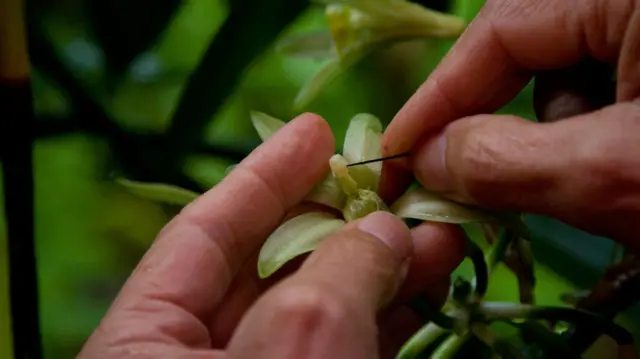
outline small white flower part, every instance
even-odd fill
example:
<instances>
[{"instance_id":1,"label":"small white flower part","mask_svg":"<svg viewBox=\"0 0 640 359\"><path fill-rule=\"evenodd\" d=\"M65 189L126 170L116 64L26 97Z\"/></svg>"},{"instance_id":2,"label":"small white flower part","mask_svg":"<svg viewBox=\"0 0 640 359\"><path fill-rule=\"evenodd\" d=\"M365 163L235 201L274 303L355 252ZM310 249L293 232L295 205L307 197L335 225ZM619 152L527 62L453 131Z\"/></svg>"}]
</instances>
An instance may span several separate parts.
<instances>
[{"instance_id":1,"label":"small white flower part","mask_svg":"<svg viewBox=\"0 0 640 359\"><path fill-rule=\"evenodd\" d=\"M328 159L331 172L304 200L320 204L339 210L342 214L341 218L324 212L311 212L293 218L282 224L265 242L260 252L258 264L259 275L263 278L272 274L290 260L302 254L312 251L325 237L341 228L347 222L356 220L376 211L388 211L402 218L412 218L438 222L463 223L491 220L486 214L447 200L429 192L422 188L408 192L389 208L377 193L381 170L380 164L368 164L348 167L349 164L381 158L381 146L382 124L375 116L368 114L359 114L353 118L349 125L345 139L343 155L337 154ZM277 130L283 122L267 115L261 116L253 115L254 126L264 132L264 128ZM268 130L265 137L269 137L273 134Z\"/></svg>"},{"instance_id":2,"label":"small white flower part","mask_svg":"<svg viewBox=\"0 0 640 359\"><path fill-rule=\"evenodd\" d=\"M358 192L358 185L356 181L350 176L349 171L347 166L348 164L347 160L342 156L338 154L331 157L329 162L332 173L334 177L337 181L344 193L349 196L356 196Z\"/></svg>"}]
</instances>

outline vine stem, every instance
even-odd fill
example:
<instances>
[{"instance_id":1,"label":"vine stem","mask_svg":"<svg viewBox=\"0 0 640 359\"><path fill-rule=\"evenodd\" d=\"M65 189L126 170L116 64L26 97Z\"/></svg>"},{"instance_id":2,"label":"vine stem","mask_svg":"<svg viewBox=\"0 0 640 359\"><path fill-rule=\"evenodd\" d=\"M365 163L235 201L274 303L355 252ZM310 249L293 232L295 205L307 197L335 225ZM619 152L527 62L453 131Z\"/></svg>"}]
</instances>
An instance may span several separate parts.
<instances>
[{"instance_id":1,"label":"vine stem","mask_svg":"<svg viewBox=\"0 0 640 359\"><path fill-rule=\"evenodd\" d=\"M582 326L591 326L599 329L600 332L611 337L620 345L626 345L633 342L633 336L624 328L618 325L611 320L607 318L594 313L583 310L563 307L553 307L522 304L491 302L487 302L478 304L478 313L487 321L495 320L528 319L539 319L570 322Z\"/></svg>"},{"instance_id":2,"label":"vine stem","mask_svg":"<svg viewBox=\"0 0 640 359\"><path fill-rule=\"evenodd\" d=\"M471 332L467 332L459 336L454 334L447 338L433 353L431 357L433 359L447 359L454 358L457 353L460 349L472 336Z\"/></svg>"}]
</instances>

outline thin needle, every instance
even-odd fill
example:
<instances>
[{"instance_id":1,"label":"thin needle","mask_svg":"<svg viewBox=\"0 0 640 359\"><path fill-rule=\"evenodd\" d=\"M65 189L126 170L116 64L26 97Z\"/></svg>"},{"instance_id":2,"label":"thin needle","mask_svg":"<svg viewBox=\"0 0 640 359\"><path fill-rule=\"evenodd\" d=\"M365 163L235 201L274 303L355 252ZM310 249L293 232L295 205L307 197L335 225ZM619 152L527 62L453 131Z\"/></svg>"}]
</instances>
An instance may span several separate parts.
<instances>
[{"instance_id":1,"label":"thin needle","mask_svg":"<svg viewBox=\"0 0 640 359\"><path fill-rule=\"evenodd\" d=\"M381 158L364 161L350 164L347 165L347 167L366 164L371 163L389 160L392 159L404 157L407 157L411 154L408 152L404 153Z\"/></svg>"}]
</instances>

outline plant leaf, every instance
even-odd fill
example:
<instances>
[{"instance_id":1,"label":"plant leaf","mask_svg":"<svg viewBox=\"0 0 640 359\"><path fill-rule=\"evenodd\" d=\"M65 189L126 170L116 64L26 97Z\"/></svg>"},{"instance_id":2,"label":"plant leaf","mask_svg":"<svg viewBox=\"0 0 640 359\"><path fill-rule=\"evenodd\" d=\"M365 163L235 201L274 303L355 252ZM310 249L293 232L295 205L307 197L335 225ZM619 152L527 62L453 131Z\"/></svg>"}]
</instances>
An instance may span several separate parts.
<instances>
[{"instance_id":1,"label":"plant leaf","mask_svg":"<svg viewBox=\"0 0 640 359\"><path fill-rule=\"evenodd\" d=\"M131 193L139 197L157 202L174 205L185 206L199 196L199 194L195 192L175 186L161 183L147 183L134 181L122 178L120 178L115 181L126 188Z\"/></svg>"},{"instance_id":2,"label":"plant leaf","mask_svg":"<svg viewBox=\"0 0 640 359\"><path fill-rule=\"evenodd\" d=\"M321 31L296 35L284 38L276 44L276 51L287 56L302 58L319 59L329 59L333 58L337 55L335 51L333 41L330 32L326 31Z\"/></svg>"},{"instance_id":3,"label":"plant leaf","mask_svg":"<svg viewBox=\"0 0 640 359\"><path fill-rule=\"evenodd\" d=\"M331 173L329 173L324 181L314 187L310 193L303 200L324 205L342 211L346 202L346 195L339 185L337 181Z\"/></svg>"},{"instance_id":4,"label":"plant leaf","mask_svg":"<svg viewBox=\"0 0 640 359\"><path fill-rule=\"evenodd\" d=\"M263 142L265 141L275 134L279 129L283 127L286 123L276 118L261 112L255 111L251 111L251 120L255 129Z\"/></svg>"},{"instance_id":5,"label":"plant leaf","mask_svg":"<svg viewBox=\"0 0 640 359\"><path fill-rule=\"evenodd\" d=\"M225 176L228 176L238 164L234 164L229 166L228 166L226 170L225 171Z\"/></svg>"},{"instance_id":6,"label":"plant leaf","mask_svg":"<svg viewBox=\"0 0 640 359\"><path fill-rule=\"evenodd\" d=\"M298 93L294 101L294 109L299 110L306 107L308 105L316 98L326 85L335 79L342 73L343 69L338 59L332 59L323 66L308 82L304 84L302 88Z\"/></svg>"},{"instance_id":7,"label":"plant leaf","mask_svg":"<svg viewBox=\"0 0 640 359\"><path fill-rule=\"evenodd\" d=\"M314 250L319 243L327 236L341 228L345 223L344 221L326 213L318 212L310 212L295 217L284 223L269 236L260 250L258 262L258 273L261 278L265 278L270 276L286 263L292 259L300 255Z\"/></svg>"},{"instance_id":8,"label":"plant leaf","mask_svg":"<svg viewBox=\"0 0 640 359\"><path fill-rule=\"evenodd\" d=\"M413 218L427 221L453 223L460 224L460 223L483 222L492 220L493 218L484 212L466 207L460 204L451 201L429 192L425 188L420 188L406 193L391 206L392 212L397 216L403 218Z\"/></svg>"}]
</instances>

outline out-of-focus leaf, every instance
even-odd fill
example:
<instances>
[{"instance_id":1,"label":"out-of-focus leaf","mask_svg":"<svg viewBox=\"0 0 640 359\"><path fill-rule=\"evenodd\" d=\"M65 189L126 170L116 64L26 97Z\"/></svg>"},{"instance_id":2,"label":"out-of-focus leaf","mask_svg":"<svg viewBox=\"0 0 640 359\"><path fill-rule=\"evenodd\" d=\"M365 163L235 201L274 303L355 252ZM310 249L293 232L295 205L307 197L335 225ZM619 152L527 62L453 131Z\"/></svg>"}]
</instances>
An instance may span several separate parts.
<instances>
[{"instance_id":1,"label":"out-of-focus leaf","mask_svg":"<svg viewBox=\"0 0 640 359\"><path fill-rule=\"evenodd\" d=\"M157 183L143 183L120 178L116 180L116 182L128 189L131 193L143 198L158 202L184 206L197 198L199 194L189 190L167 184Z\"/></svg>"},{"instance_id":2,"label":"out-of-focus leaf","mask_svg":"<svg viewBox=\"0 0 640 359\"><path fill-rule=\"evenodd\" d=\"M108 1L87 1L86 5L89 10L90 21L93 26L94 34L107 56L107 67L118 74L122 74L128 69L132 61L156 42L171 20L173 15L183 2L178 0L157 1L151 0L138 0L134 1L122 0L110 0Z\"/></svg>"},{"instance_id":3,"label":"out-of-focus leaf","mask_svg":"<svg viewBox=\"0 0 640 359\"><path fill-rule=\"evenodd\" d=\"M319 31L309 33L290 36L279 41L276 45L276 51L285 55L294 57L314 59L318 60L327 59L337 56L335 51L331 34L327 31Z\"/></svg>"},{"instance_id":4,"label":"out-of-focus leaf","mask_svg":"<svg viewBox=\"0 0 640 359\"><path fill-rule=\"evenodd\" d=\"M263 142L267 140L276 133L279 129L283 127L286 123L276 118L261 112L255 111L251 111L251 120L255 129Z\"/></svg>"}]
</instances>

